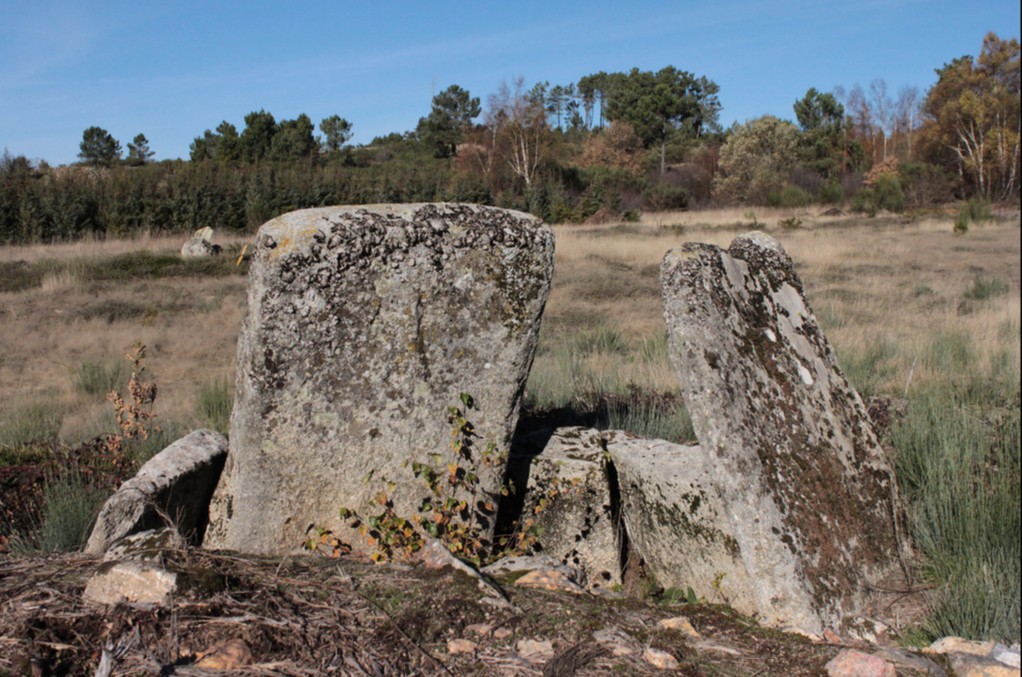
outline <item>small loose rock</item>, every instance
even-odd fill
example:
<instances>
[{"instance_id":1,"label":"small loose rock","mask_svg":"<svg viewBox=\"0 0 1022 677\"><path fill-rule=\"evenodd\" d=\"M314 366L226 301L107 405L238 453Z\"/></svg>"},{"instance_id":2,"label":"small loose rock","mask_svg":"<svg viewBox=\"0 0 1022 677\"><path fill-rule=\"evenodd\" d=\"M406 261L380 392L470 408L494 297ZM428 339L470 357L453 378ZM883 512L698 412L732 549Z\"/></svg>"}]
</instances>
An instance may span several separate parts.
<instances>
[{"instance_id":1,"label":"small loose rock","mask_svg":"<svg viewBox=\"0 0 1022 677\"><path fill-rule=\"evenodd\" d=\"M536 661L545 660L553 656L555 652L551 641L524 639L517 642L516 649L520 657L529 661Z\"/></svg>"},{"instance_id":2,"label":"small loose rock","mask_svg":"<svg viewBox=\"0 0 1022 677\"><path fill-rule=\"evenodd\" d=\"M447 652L452 655L461 654L474 654L479 646L473 641L465 639L452 639L447 642Z\"/></svg>"},{"instance_id":3,"label":"small loose rock","mask_svg":"<svg viewBox=\"0 0 1022 677\"><path fill-rule=\"evenodd\" d=\"M693 638L701 638L700 634L693 626L687 617L682 616L664 619L658 621L658 626L662 628L679 631L684 635Z\"/></svg>"},{"instance_id":4,"label":"small loose rock","mask_svg":"<svg viewBox=\"0 0 1022 677\"><path fill-rule=\"evenodd\" d=\"M646 648L643 653L643 659L648 663L662 670L677 670L680 666L678 660L671 654L665 651L652 648Z\"/></svg>"},{"instance_id":5,"label":"small loose rock","mask_svg":"<svg viewBox=\"0 0 1022 677\"><path fill-rule=\"evenodd\" d=\"M576 594L581 594L585 592L583 588L569 579L563 572L555 570L538 570L529 572L514 582L517 587L539 589Z\"/></svg>"},{"instance_id":6,"label":"small loose rock","mask_svg":"<svg viewBox=\"0 0 1022 677\"><path fill-rule=\"evenodd\" d=\"M825 666L828 677L896 677L896 671L895 666L883 659L857 650L844 649Z\"/></svg>"}]
</instances>

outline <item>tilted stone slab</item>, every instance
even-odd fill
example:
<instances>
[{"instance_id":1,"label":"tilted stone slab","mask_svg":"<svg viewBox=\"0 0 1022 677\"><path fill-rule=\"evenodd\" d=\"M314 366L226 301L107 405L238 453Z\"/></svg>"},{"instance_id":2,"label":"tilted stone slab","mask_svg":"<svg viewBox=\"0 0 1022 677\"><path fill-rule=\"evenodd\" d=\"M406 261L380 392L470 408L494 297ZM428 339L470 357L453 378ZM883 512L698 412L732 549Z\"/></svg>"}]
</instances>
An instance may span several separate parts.
<instances>
[{"instance_id":1,"label":"tilted stone slab","mask_svg":"<svg viewBox=\"0 0 1022 677\"><path fill-rule=\"evenodd\" d=\"M658 583L666 588L690 589L701 598L718 603L726 603L741 613L754 614L758 612L754 591L759 582L751 580L741 559L739 546L718 481L718 474L711 457L699 445L683 445L655 439L643 439L617 430L604 433L607 452L611 459L621 503L620 511L630 542Z\"/></svg>"},{"instance_id":2,"label":"tilted stone slab","mask_svg":"<svg viewBox=\"0 0 1022 677\"><path fill-rule=\"evenodd\" d=\"M664 309L669 335L669 351L701 446L711 455L723 503L727 507L740 556L755 591L757 611L768 622L788 622L813 631L832 624L861 606L867 581L889 570L899 559L898 521L900 515L893 472L871 428L861 400L838 369L835 356L809 308L790 259L776 241L760 232L736 238L727 251L711 245L688 244L667 253L661 268Z\"/></svg>"},{"instance_id":3,"label":"tilted stone slab","mask_svg":"<svg viewBox=\"0 0 1022 677\"><path fill-rule=\"evenodd\" d=\"M174 442L143 465L134 477L123 483L102 507L85 549L88 554L104 553L115 541L131 534L159 527L174 526L186 541L196 545L202 541L208 518L208 506L227 456L228 442L223 436L211 430L197 430Z\"/></svg>"},{"instance_id":4,"label":"tilted stone slab","mask_svg":"<svg viewBox=\"0 0 1022 677\"><path fill-rule=\"evenodd\" d=\"M387 488L399 515L412 516L424 491L421 482L413 477L409 461L429 461L431 452L443 455L441 469L451 459L451 433L446 410L468 392L476 404L467 414L475 427L479 449L489 441L507 450L538 336L539 321L548 294L553 264L553 232L535 217L509 210L453 204L423 204L321 208L288 213L261 226L249 275L248 310L239 341L238 370L228 463L213 501L205 546L258 553L283 553L299 547L312 524L350 537L338 515L341 506L357 510L365 517L380 512L372 497ZM482 489L498 491L501 468L482 470Z\"/></svg>"}]
</instances>

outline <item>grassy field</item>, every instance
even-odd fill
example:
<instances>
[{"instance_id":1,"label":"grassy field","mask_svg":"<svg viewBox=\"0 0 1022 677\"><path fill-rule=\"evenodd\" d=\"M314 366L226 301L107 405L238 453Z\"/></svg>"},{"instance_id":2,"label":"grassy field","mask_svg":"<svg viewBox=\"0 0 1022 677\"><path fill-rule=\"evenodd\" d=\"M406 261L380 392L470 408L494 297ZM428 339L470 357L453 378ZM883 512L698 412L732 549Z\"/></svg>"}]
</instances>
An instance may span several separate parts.
<instances>
[{"instance_id":1,"label":"grassy field","mask_svg":"<svg viewBox=\"0 0 1022 677\"><path fill-rule=\"evenodd\" d=\"M1019 639L1019 426L1020 230L1017 210L953 235L955 213L871 219L753 210L646 214L640 223L557 227L556 273L526 398L531 411L559 411L566 418L678 440L693 438L667 357L658 280L659 262L667 250L688 240L726 245L736 234L759 228L777 237L795 261L809 299L850 380L864 395L887 394L908 401L906 417L890 433L926 580L931 581L933 611L921 632ZM147 365L159 388L156 409L167 438L201 425L224 429L233 379L235 346L245 306L244 265L237 267L232 254L212 262L183 263L174 256L182 241L150 239L0 249L0 465L32 460L114 428L106 391L123 387L129 371L121 355L137 340L149 346ZM220 243L236 256L243 241Z\"/></svg>"}]
</instances>

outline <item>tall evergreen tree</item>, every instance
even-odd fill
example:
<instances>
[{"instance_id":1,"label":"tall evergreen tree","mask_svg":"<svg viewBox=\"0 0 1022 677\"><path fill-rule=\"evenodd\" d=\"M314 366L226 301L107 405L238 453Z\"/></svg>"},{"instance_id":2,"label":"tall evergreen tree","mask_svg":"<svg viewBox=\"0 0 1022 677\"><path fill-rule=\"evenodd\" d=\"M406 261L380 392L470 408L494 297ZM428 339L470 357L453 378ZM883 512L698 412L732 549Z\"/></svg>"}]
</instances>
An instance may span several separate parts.
<instances>
[{"instance_id":1,"label":"tall evergreen tree","mask_svg":"<svg viewBox=\"0 0 1022 677\"><path fill-rule=\"evenodd\" d=\"M268 156L271 150L271 146L278 129L274 116L265 110L250 112L244 119L246 126L240 136L241 154L247 161L257 161Z\"/></svg>"},{"instance_id":2,"label":"tall evergreen tree","mask_svg":"<svg viewBox=\"0 0 1022 677\"><path fill-rule=\"evenodd\" d=\"M351 138L353 134L351 122L335 114L323 119L319 126L320 131L325 135L324 146L328 151L333 152L339 151Z\"/></svg>"},{"instance_id":3,"label":"tall evergreen tree","mask_svg":"<svg viewBox=\"0 0 1022 677\"><path fill-rule=\"evenodd\" d=\"M118 141L107 131L97 126L93 126L86 129L83 133L83 139L81 143L79 156L83 163L95 166L109 166L120 159L121 147Z\"/></svg>"},{"instance_id":4,"label":"tall evergreen tree","mask_svg":"<svg viewBox=\"0 0 1022 677\"><path fill-rule=\"evenodd\" d=\"M435 156L440 158L453 157L457 154L457 145L463 138L466 131L470 128L473 119L481 114L480 100L476 97L471 97L470 93L457 85L452 85L432 98L432 111L427 118L420 119L418 127L419 135L423 142L433 147Z\"/></svg>"},{"instance_id":5,"label":"tall evergreen tree","mask_svg":"<svg viewBox=\"0 0 1022 677\"><path fill-rule=\"evenodd\" d=\"M282 120L279 124L271 142L271 154L274 159L295 159L312 157L318 147L313 134L315 128L310 118L303 113L293 120Z\"/></svg>"},{"instance_id":6,"label":"tall evergreen tree","mask_svg":"<svg viewBox=\"0 0 1022 677\"><path fill-rule=\"evenodd\" d=\"M129 165L136 166L140 166L145 164L150 161L154 154L149 148L149 143L145 135L140 133L134 137L133 141L128 144L128 150L127 161Z\"/></svg>"},{"instance_id":7,"label":"tall evergreen tree","mask_svg":"<svg viewBox=\"0 0 1022 677\"><path fill-rule=\"evenodd\" d=\"M612 93L607 103L607 119L611 121L621 120L630 123L647 148L660 146L660 173L665 171L665 155L667 142L678 131L692 138L699 137L705 130L716 127L719 105L717 98L718 86L711 80L668 66L655 73L634 69L627 74L609 74L606 86Z\"/></svg>"},{"instance_id":8,"label":"tall evergreen tree","mask_svg":"<svg viewBox=\"0 0 1022 677\"><path fill-rule=\"evenodd\" d=\"M811 87L804 97L794 103L793 108L802 133L798 145L798 155L803 164L825 178L832 178L839 168L846 164L843 158L846 154L845 113L844 108L831 93L822 93Z\"/></svg>"}]
</instances>

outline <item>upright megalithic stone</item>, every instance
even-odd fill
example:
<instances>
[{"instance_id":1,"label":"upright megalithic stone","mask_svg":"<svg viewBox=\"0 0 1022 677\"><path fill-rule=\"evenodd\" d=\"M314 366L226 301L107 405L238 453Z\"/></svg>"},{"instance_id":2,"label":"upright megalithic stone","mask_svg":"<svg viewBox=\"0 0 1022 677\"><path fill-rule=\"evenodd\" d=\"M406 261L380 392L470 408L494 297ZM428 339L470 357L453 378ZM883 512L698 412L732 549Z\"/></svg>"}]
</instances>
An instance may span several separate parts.
<instances>
[{"instance_id":1,"label":"upright megalithic stone","mask_svg":"<svg viewBox=\"0 0 1022 677\"><path fill-rule=\"evenodd\" d=\"M256 553L284 553L300 547L311 525L347 535L338 511L344 506L367 516L381 512L373 497L385 489L400 515L411 517L427 491L410 466L439 453L441 469L453 458L448 410L465 392L474 399L475 408L468 412L480 450L487 441L507 450L534 353L553 269L554 239L550 228L525 213L486 207L443 203L338 207L296 211L271 220L259 229L249 277L248 309L239 341L236 390L227 463L214 497L204 546ZM498 491L503 468L481 468L481 489Z\"/></svg>"},{"instance_id":2,"label":"upright megalithic stone","mask_svg":"<svg viewBox=\"0 0 1022 677\"><path fill-rule=\"evenodd\" d=\"M791 622L807 629L830 626L860 609L870 581L890 571L901 555L899 503L892 468L871 427L863 402L839 370L834 354L807 303L791 260L777 241L759 232L737 237L726 251L712 245L688 244L667 253L661 268L664 312L669 334L669 352L702 449L715 465L716 489L729 515L738 555L752 585L757 613L772 623Z\"/></svg>"}]
</instances>

